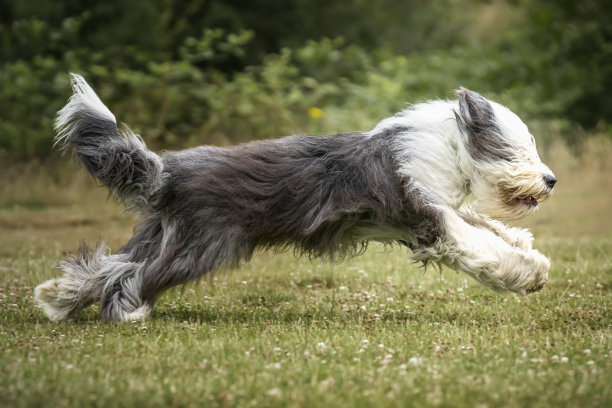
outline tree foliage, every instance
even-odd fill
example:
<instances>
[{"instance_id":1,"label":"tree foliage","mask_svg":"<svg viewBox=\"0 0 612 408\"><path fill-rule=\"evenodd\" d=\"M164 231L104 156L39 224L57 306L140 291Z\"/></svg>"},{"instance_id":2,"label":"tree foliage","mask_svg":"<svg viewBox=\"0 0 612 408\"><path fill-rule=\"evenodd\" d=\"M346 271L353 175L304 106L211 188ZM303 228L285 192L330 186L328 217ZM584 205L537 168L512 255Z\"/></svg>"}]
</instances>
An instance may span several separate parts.
<instances>
[{"instance_id":1,"label":"tree foliage","mask_svg":"<svg viewBox=\"0 0 612 408\"><path fill-rule=\"evenodd\" d=\"M83 73L118 117L159 148L175 148L204 143L224 144L301 132L318 133L362 129L406 106L405 102L450 96L450 90L466 85L499 99L530 119L561 118L565 123L591 127L611 118L612 62L611 3L606 1L508 0L485 1L473 0L394 1L390 0L190 0L136 0L129 2L114 0L91 4L73 0L50 2L0 0L0 151L23 158L47 156L51 150L53 118L69 96L68 71Z\"/></svg>"}]
</instances>

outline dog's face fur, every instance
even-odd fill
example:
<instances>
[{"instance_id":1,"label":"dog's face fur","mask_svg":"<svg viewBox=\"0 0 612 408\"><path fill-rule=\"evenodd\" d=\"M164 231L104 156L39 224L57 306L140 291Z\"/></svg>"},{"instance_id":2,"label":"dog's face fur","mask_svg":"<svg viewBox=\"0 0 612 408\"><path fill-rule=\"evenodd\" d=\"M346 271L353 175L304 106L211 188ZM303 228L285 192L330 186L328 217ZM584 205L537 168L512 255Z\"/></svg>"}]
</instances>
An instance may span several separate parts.
<instances>
[{"instance_id":1,"label":"dog's face fur","mask_svg":"<svg viewBox=\"0 0 612 408\"><path fill-rule=\"evenodd\" d=\"M474 207L479 213L487 215L494 219L507 220L522 218L536 211L540 202L548 198L552 192L556 179L550 169L541 162L537 152L534 138L519 117L507 108L494 102L489 101L477 93L461 88L457 93L459 98L458 109L455 113L458 125L463 135L466 149L473 161L475 170L469 184L474 200Z\"/></svg>"}]
</instances>

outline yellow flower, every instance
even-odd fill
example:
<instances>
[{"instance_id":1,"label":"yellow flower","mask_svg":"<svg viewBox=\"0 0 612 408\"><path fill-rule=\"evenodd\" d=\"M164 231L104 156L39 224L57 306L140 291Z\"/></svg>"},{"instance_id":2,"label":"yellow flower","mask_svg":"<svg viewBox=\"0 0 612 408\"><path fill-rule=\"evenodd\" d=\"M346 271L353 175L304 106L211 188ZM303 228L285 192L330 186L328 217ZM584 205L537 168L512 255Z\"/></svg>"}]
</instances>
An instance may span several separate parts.
<instances>
[{"instance_id":1,"label":"yellow flower","mask_svg":"<svg viewBox=\"0 0 612 408\"><path fill-rule=\"evenodd\" d=\"M323 111L319 108L315 107L311 107L308 112L309 112L310 117L314 118L315 119L320 119L323 115Z\"/></svg>"}]
</instances>

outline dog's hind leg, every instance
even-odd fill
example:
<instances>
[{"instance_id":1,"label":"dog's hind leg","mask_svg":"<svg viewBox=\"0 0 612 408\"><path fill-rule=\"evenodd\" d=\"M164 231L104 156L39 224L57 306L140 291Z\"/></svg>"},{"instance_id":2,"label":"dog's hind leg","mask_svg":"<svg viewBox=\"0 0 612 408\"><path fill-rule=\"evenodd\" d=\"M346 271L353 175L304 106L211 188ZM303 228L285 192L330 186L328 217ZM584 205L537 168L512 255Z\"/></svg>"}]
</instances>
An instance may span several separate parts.
<instances>
[{"instance_id":1,"label":"dog's hind leg","mask_svg":"<svg viewBox=\"0 0 612 408\"><path fill-rule=\"evenodd\" d=\"M430 260L445 264L452 268L462 270L486 286L496 290L508 290L523 294L539 290L543 287L547 280L550 260L536 250L532 249L525 250L511 244L488 228L470 225L458 214L453 209L442 209L441 214L444 232L432 246L418 248L414 252L414 259L424 261Z\"/></svg>"},{"instance_id":2,"label":"dog's hind leg","mask_svg":"<svg viewBox=\"0 0 612 408\"><path fill-rule=\"evenodd\" d=\"M44 282L35 288L35 298L51 320L65 320L92 303L100 302L102 316L111 320L132 320L146 318L153 305L142 300L140 286L141 276L149 261L157 256L161 239L161 226L158 218L153 216L144 220L136 229L135 235L117 254L111 255L108 247L101 240L93 250L83 243L75 256L69 256L58 264L57 268L64 273L61 277ZM118 314L109 314L104 306L111 303L120 306L114 309Z\"/></svg>"},{"instance_id":3,"label":"dog's hind leg","mask_svg":"<svg viewBox=\"0 0 612 408\"><path fill-rule=\"evenodd\" d=\"M130 275L134 274L142 267L142 263L130 262L124 254L110 255L109 250L101 240L93 250L83 243L75 256L69 256L58 264L58 269L64 273L61 277L44 282L35 288L35 298L51 320L65 320L87 306L101 299L111 283L116 281L119 276Z\"/></svg>"},{"instance_id":4,"label":"dog's hind leg","mask_svg":"<svg viewBox=\"0 0 612 408\"><path fill-rule=\"evenodd\" d=\"M185 226L193 224L183 220L161 221L154 215L140 224L131 240L116 255L111 255L109 250L101 241L93 250L82 244L76 256L68 257L58 265L64 276L43 283L35 289L35 298L51 320L65 320L90 304L100 301L100 315L105 319L113 321L127 321L144 319L148 317L160 295L170 287L187 283L217 269L236 266L242 259L247 259L252 255L254 248L237 228L211 226L201 230L199 236L190 235L193 231Z\"/></svg>"},{"instance_id":5,"label":"dog's hind leg","mask_svg":"<svg viewBox=\"0 0 612 408\"><path fill-rule=\"evenodd\" d=\"M107 320L119 320L124 321L141 320L147 318L154 307L154 303L148 302L143 299L142 292L142 276L147 267L147 263L140 263L130 262L125 259L117 259L119 260L109 262L103 271L104 277L104 283L100 299L100 312L103 318Z\"/></svg>"},{"instance_id":6,"label":"dog's hind leg","mask_svg":"<svg viewBox=\"0 0 612 408\"><path fill-rule=\"evenodd\" d=\"M209 225L198 229L193 228L194 222L181 219L170 219L164 218L158 233L153 234L156 238L155 252L145 249L140 256L134 256L142 242L134 239L134 244L129 244L121 250L132 255L132 259L142 260L142 263L134 266L133 270L120 273L116 279L109 279L100 303L102 316L109 320L131 320L137 318L146 318L163 292L171 287L185 284L217 269L236 267L241 260L247 259L252 255L254 248L244 237L239 229L226 226ZM119 271L120 265L114 270ZM142 258L147 254L146 259Z\"/></svg>"},{"instance_id":7,"label":"dog's hind leg","mask_svg":"<svg viewBox=\"0 0 612 408\"><path fill-rule=\"evenodd\" d=\"M101 289L100 300L100 314L104 319L114 321L124 321L141 320L147 318L153 309L156 299L144 299L142 285L144 275L153 271L160 253L160 249L162 244L163 232L162 224L158 216L154 214L143 220L136 228L134 236L130 240L113 259L109 259L100 275L101 279L100 283Z\"/></svg>"}]
</instances>

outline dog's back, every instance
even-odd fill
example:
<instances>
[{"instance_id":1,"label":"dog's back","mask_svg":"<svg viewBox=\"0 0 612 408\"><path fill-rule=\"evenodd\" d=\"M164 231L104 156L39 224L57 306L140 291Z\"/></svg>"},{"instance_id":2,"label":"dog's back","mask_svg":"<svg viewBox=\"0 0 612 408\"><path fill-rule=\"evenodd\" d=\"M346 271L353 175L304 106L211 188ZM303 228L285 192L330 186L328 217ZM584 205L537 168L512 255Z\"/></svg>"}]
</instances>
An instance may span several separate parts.
<instances>
[{"instance_id":1,"label":"dog's back","mask_svg":"<svg viewBox=\"0 0 612 408\"><path fill-rule=\"evenodd\" d=\"M157 208L174 220L201 226L196 241L208 241L207 235L222 236L232 230L237 230L243 243L250 247L249 254L257 246L285 247L292 246L300 253L316 256L325 256L337 261L360 252L371 238L387 242L412 240L418 223L423 217L416 213L425 210L415 194L407 194L407 180L399 175L393 151L395 134L411 130L401 128L374 135L367 135L363 133L341 134L329 137L295 136L280 139L255 142L227 148L201 147L178 152L167 153L162 157L164 170L164 182ZM430 239L429 228L418 233L423 240Z\"/></svg>"}]
</instances>

